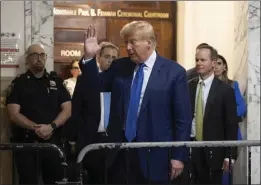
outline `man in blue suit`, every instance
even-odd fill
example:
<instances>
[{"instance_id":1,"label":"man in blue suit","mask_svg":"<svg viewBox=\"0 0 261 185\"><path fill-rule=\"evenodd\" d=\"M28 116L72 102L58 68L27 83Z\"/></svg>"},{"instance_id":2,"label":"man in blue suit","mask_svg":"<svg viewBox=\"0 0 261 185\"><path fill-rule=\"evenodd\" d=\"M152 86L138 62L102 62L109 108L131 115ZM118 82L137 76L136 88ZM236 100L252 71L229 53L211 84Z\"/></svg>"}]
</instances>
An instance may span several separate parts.
<instances>
[{"instance_id":1,"label":"man in blue suit","mask_svg":"<svg viewBox=\"0 0 261 185\"><path fill-rule=\"evenodd\" d=\"M114 61L111 66L107 71L100 73L94 70L96 66L95 55L99 50L99 46L96 39L95 29L91 25L86 31L84 47L85 51L83 62L85 63L83 76L84 80L90 80L98 86L103 86L104 91L111 92L110 122L108 128L108 137L111 142L155 142L178 141L189 141L192 119L189 91L187 83L186 72L182 66L175 62L160 56L156 52L156 40L153 28L147 21L134 21L125 25L121 30L120 35L124 40L129 57L122 58ZM169 178L175 179L183 172L184 164L188 157L188 149L181 147L179 148L172 148L170 158L169 153L167 148L150 148L149 155L147 149L143 148L137 150L137 152L131 150L118 152L108 173L111 178L111 183L141 183L148 179L150 183L165 183ZM124 170L127 169L127 174Z\"/></svg>"}]
</instances>

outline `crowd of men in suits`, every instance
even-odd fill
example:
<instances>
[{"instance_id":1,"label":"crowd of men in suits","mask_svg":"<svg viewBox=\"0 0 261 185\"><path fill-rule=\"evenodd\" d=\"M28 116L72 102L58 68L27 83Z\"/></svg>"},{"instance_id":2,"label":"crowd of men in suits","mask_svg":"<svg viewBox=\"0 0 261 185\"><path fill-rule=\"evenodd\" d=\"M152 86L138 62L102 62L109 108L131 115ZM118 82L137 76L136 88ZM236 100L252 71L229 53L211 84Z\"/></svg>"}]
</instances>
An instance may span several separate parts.
<instances>
[{"instance_id":1,"label":"crowd of men in suits","mask_svg":"<svg viewBox=\"0 0 261 185\"><path fill-rule=\"evenodd\" d=\"M195 68L187 71L179 64L161 56L156 50L157 43L153 27L147 21L134 21L125 25L120 32L120 36L124 40L128 56L124 58L119 58L119 50L114 44L107 42L98 43L94 26L89 26L85 34L84 45L84 56L79 63L82 73L78 78L72 98L72 113L69 121L70 129L74 130L72 140L76 139L76 153L78 153L86 146L93 143L144 142L187 141L213 141L238 140L238 122L237 99L232 86L214 74L219 56L215 48L205 43L200 44L196 49L195 56ZM192 171L191 183L196 184L222 184L222 173L229 171L229 158L232 153L232 165L237 157L237 149L233 147L232 151L225 148L193 148L191 161L187 161L190 155L187 147L172 148L170 153L167 148L150 148L148 163L148 149L142 148L135 150L125 150L111 149L108 153L103 150L92 151L87 154L83 162L83 167L87 170L89 178L88 183L97 184L106 182L119 184L130 183L147 183L151 184L160 183L166 183L170 180L175 184L188 184L188 171ZM220 70L227 71L227 63L225 67L220 67Z\"/></svg>"},{"instance_id":2,"label":"crowd of men in suits","mask_svg":"<svg viewBox=\"0 0 261 185\"><path fill-rule=\"evenodd\" d=\"M202 43L196 48L195 61L196 67L186 72L179 64L160 56L156 51L156 40L152 26L144 21L134 21L124 26L119 35L124 39L129 57L114 60L106 71L99 70L99 60L100 50L94 28L90 26L86 32L85 43L85 54L80 62L83 74L80 78L79 87L75 89L75 94L73 101L80 98L76 92L83 92L80 111L80 107L74 108L77 113L86 111L83 115L85 123L85 129L79 129L86 136L93 139L82 139L85 143L80 149L87 144L103 142L144 142L177 141L208 141L237 140L239 120L237 114L237 104L233 88L228 84L213 74L219 56L216 49L206 43ZM186 182L188 171L187 167L188 153L187 148L177 148L172 150L170 160L168 160L168 149L150 149L150 165L147 164L147 150L143 149L123 151L114 151L105 155L102 151L91 152L84 163L90 174L96 174L90 176L91 182L96 183L104 183L104 164L106 160L108 172L108 183L141 183L149 181L151 183L163 183L168 181L170 168L170 177L173 183L182 183ZM207 183L214 183L221 184L223 172L228 170L229 151L225 148L193 149L192 156L192 180L194 184ZM101 92L110 92L110 115L109 122L103 132L99 131L103 114L101 114L102 105L98 102L102 100ZM84 107L88 105L97 108L96 115ZM238 150L232 149L232 164L236 159ZM208 157L211 150L212 158Z\"/></svg>"}]
</instances>

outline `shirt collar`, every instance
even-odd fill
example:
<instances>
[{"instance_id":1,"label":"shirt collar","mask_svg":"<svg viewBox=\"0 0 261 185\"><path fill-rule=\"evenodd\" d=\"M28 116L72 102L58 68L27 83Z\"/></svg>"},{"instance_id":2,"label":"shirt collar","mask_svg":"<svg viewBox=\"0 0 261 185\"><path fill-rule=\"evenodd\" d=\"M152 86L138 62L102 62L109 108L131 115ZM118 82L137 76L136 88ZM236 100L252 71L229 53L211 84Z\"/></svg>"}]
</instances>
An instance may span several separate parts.
<instances>
[{"instance_id":1,"label":"shirt collar","mask_svg":"<svg viewBox=\"0 0 261 185\"><path fill-rule=\"evenodd\" d=\"M96 61L98 72L99 70L99 73L103 71L100 69L100 64L97 62Z\"/></svg>"},{"instance_id":2,"label":"shirt collar","mask_svg":"<svg viewBox=\"0 0 261 185\"><path fill-rule=\"evenodd\" d=\"M200 76L199 75L199 80L198 84L199 84L203 81L204 85L206 86L212 83L212 82L214 78L214 73L212 73L207 79L203 80L202 80Z\"/></svg>"},{"instance_id":3,"label":"shirt collar","mask_svg":"<svg viewBox=\"0 0 261 185\"><path fill-rule=\"evenodd\" d=\"M70 78L68 79L74 82L78 81L77 80L77 78L72 77Z\"/></svg>"},{"instance_id":4,"label":"shirt collar","mask_svg":"<svg viewBox=\"0 0 261 185\"><path fill-rule=\"evenodd\" d=\"M27 73L27 77L28 75L30 79L30 77L33 78L37 79L37 77L33 74L31 70L28 69ZM45 68L43 76L38 79L45 78L49 78L49 75L47 71L46 70Z\"/></svg>"},{"instance_id":5,"label":"shirt collar","mask_svg":"<svg viewBox=\"0 0 261 185\"><path fill-rule=\"evenodd\" d=\"M156 60L157 55L155 49L150 56L144 63L145 65L151 69L152 69Z\"/></svg>"}]
</instances>

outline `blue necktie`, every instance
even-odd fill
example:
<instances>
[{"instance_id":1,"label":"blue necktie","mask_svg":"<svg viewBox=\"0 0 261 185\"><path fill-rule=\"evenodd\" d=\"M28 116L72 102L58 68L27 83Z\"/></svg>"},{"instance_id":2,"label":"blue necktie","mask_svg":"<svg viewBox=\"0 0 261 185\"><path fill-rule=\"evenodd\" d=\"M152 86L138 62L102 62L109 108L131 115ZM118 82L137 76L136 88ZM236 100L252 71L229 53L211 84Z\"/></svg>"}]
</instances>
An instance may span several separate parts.
<instances>
[{"instance_id":1,"label":"blue necktie","mask_svg":"<svg viewBox=\"0 0 261 185\"><path fill-rule=\"evenodd\" d=\"M143 67L146 65L144 64L140 64L139 68L137 71L131 88L130 99L127 115L125 133L126 138L130 143L136 136L136 132L138 113L138 109L140 100L141 92L143 81L144 76Z\"/></svg>"},{"instance_id":2,"label":"blue necktie","mask_svg":"<svg viewBox=\"0 0 261 185\"><path fill-rule=\"evenodd\" d=\"M104 127L106 130L109 122L110 109L111 97L110 93L103 93L104 105Z\"/></svg>"}]
</instances>

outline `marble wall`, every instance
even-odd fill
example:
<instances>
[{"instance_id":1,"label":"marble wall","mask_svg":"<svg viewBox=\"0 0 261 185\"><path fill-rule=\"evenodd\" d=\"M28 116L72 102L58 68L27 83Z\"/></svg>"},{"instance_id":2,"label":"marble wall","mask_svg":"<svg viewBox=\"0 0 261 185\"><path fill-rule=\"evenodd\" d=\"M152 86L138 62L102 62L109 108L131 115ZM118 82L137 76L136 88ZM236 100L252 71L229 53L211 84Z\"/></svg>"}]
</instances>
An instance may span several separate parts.
<instances>
[{"instance_id":1,"label":"marble wall","mask_svg":"<svg viewBox=\"0 0 261 185\"><path fill-rule=\"evenodd\" d=\"M23 55L25 51L24 44L24 37L25 33L24 30L24 2L22 1L1 1L1 33L4 32L12 32L10 33L14 32L18 35L18 39L16 43L18 47L19 50L17 63L21 67L24 63L22 55ZM18 68L1 68L1 77L9 77L13 78L15 76L19 73L20 73L20 69ZM13 8L14 7L15 7L16 13L14 14L12 10Z\"/></svg>"},{"instance_id":2,"label":"marble wall","mask_svg":"<svg viewBox=\"0 0 261 185\"><path fill-rule=\"evenodd\" d=\"M17 43L20 51L18 59L19 68L1 68L1 77L15 77L17 74L25 72L26 68L24 54L26 50L30 44L35 43L41 43L45 48L48 55L47 63L46 67L48 71L53 70L53 32L54 28L53 5L53 1L46 0L44 1L5 1L1 2L1 32L16 32L19 36L18 43ZM16 13L13 13L13 7L15 7ZM12 24L9 23L12 22Z\"/></svg>"},{"instance_id":3,"label":"marble wall","mask_svg":"<svg viewBox=\"0 0 261 185\"><path fill-rule=\"evenodd\" d=\"M234 68L235 69L233 74L232 75L233 78L239 82L239 86L242 94L245 92L247 85L248 65L247 67L248 55L248 1L240 1L236 3L235 2L234 9L235 14L234 37L234 60L233 64Z\"/></svg>"},{"instance_id":4,"label":"marble wall","mask_svg":"<svg viewBox=\"0 0 261 185\"><path fill-rule=\"evenodd\" d=\"M240 125L243 139L250 140L260 140L260 2L248 1L235 2L235 16L234 42L235 44L234 51L234 61L233 63L235 71L233 75L235 80L239 82L241 93L246 96L248 107L247 117ZM242 184L247 183L248 177L248 148L242 148L239 153L239 156L234 169L234 184ZM252 184L260 184L260 147L251 147L252 154L251 175Z\"/></svg>"},{"instance_id":5,"label":"marble wall","mask_svg":"<svg viewBox=\"0 0 261 185\"><path fill-rule=\"evenodd\" d=\"M46 52L48 55L46 66L47 71L49 71L53 70L53 58L54 36L54 26L53 5L53 1L25 1L25 22L26 28L25 46L26 48L32 44L34 43L38 43L42 44L45 48Z\"/></svg>"},{"instance_id":6,"label":"marble wall","mask_svg":"<svg viewBox=\"0 0 261 185\"><path fill-rule=\"evenodd\" d=\"M232 78L237 81L238 81L240 90L243 95L246 91L248 76L248 1L240 1L234 4L234 17L235 15L234 24L234 46L233 51L234 59L233 63L235 71L232 75ZM238 158L235 164L234 173L234 177L233 182L236 184L247 184L247 148L243 147L240 148ZM244 119L240 124L241 131L243 139L247 139L247 119Z\"/></svg>"},{"instance_id":7,"label":"marble wall","mask_svg":"<svg viewBox=\"0 0 261 185\"><path fill-rule=\"evenodd\" d=\"M17 43L19 50L17 63L21 66L23 63L22 56L25 50L24 45L24 3L21 1L1 1L1 32L15 32L19 37ZM0 143L8 143L10 134L9 129L9 121L6 110L5 106L2 102L4 101L4 95L5 95L4 91L9 84L12 79L20 72L20 68L1 68L1 72L0 95L1 102L0 103ZM12 166L13 162L12 157L12 151L0 151L0 184L15 184L12 181ZM14 6L16 11L14 14Z\"/></svg>"},{"instance_id":8,"label":"marble wall","mask_svg":"<svg viewBox=\"0 0 261 185\"><path fill-rule=\"evenodd\" d=\"M31 44L36 43L42 44L45 48L48 57L46 65L47 71L53 70L53 37L54 28L53 5L53 1L44 1L7 1L1 2L1 32L16 32L20 34L20 37L18 45L21 53L18 59L19 68L1 68L1 101L4 97L4 91L14 77L19 73L23 73L26 69L24 57L24 54L26 50ZM0 152L0 184L15 184L12 181L12 154L8 151L4 152ZM1 116L0 119L0 143L9 143L9 122L5 106L1 104L0 111Z\"/></svg>"},{"instance_id":9,"label":"marble wall","mask_svg":"<svg viewBox=\"0 0 261 185\"><path fill-rule=\"evenodd\" d=\"M260 140L260 1L248 1L249 8L248 31L249 31L248 36L248 75L247 96L248 105L247 126L247 140ZM252 153L252 162L251 166L252 184L260 184L260 147L254 147L251 149Z\"/></svg>"}]
</instances>

